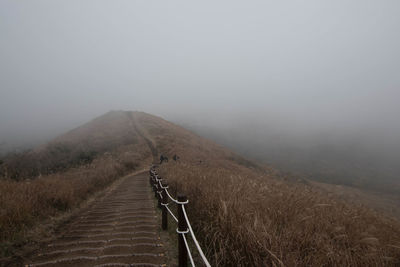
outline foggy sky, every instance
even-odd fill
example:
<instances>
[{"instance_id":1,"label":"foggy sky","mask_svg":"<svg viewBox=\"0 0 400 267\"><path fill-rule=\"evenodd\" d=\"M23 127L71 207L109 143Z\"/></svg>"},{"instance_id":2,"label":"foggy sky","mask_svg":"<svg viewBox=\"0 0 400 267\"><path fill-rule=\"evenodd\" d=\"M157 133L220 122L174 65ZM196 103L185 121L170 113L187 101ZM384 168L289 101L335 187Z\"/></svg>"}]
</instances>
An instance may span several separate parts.
<instances>
[{"instance_id":1,"label":"foggy sky","mask_svg":"<svg viewBox=\"0 0 400 267\"><path fill-rule=\"evenodd\" d=\"M32 139L60 133L110 110L139 110L155 114L174 121L185 121L194 124L229 125L233 123L250 123L268 126L275 125L286 131L309 132L327 131L366 133L397 140L400 135L399 113L400 85L400 1L378 0L292 1L76 1L24 1L0 0L0 143L19 136Z\"/></svg>"}]
</instances>

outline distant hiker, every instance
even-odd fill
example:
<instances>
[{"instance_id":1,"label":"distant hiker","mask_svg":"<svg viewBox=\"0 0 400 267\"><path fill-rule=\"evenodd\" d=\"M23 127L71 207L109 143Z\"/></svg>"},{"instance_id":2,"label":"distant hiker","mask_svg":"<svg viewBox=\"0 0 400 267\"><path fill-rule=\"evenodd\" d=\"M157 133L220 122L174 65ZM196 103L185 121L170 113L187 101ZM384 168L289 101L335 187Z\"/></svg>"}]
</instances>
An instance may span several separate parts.
<instances>
[{"instance_id":1,"label":"distant hiker","mask_svg":"<svg viewBox=\"0 0 400 267\"><path fill-rule=\"evenodd\" d=\"M161 154L160 159L160 163L161 165L164 161L167 162L168 162L168 157L165 156Z\"/></svg>"},{"instance_id":2,"label":"distant hiker","mask_svg":"<svg viewBox=\"0 0 400 267\"><path fill-rule=\"evenodd\" d=\"M179 159L179 155L178 157L176 154L173 156L173 160L176 161Z\"/></svg>"}]
</instances>

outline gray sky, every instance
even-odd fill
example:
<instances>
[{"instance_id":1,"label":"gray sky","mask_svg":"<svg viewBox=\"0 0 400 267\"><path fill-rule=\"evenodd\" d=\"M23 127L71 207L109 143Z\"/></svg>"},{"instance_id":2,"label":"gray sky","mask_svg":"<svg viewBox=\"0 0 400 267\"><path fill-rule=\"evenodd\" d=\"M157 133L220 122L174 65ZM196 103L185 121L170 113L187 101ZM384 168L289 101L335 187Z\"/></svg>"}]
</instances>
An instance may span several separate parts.
<instances>
[{"instance_id":1,"label":"gray sky","mask_svg":"<svg viewBox=\"0 0 400 267\"><path fill-rule=\"evenodd\" d=\"M112 109L141 110L178 121L191 120L195 123L221 122L232 123L233 117L271 121L305 131L309 129L346 129L363 131L368 130L398 137L400 130L399 116L400 112L400 2L395 0L275 1L104 1L27 1L0 0L0 141L17 135L28 134L34 136L66 130Z\"/></svg>"}]
</instances>

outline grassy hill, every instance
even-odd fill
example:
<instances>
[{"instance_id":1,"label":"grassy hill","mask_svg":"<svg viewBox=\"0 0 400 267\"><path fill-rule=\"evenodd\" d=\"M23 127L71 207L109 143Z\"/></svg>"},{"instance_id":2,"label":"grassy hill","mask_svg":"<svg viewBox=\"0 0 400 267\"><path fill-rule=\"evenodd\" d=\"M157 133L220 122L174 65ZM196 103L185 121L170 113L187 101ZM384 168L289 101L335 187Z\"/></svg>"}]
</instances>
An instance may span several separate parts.
<instances>
[{"instance_id":1,"label":"grassy hill","mask_svg":"<svg viewBox=\"0 0 400 267\"><path fill-rule=\"evenodd\" d=\"M141 112L114 111L106 114L30 152L5 159L2 165L2 178L0 186L0 221L1 239L11 243L25 236L21 233L47 217L74 207L94 192L100 190L125 173L147 166L162 153L171 159L159 167L160 174L169 181L171 192L185 193L189 199L188 213L210 259L215 266L367 266L400 265L400 222L361 206L344 202L333 194L328 196L319 186L289 181L273 168L264 168L245 159L225 148L160 118ZM181 158L177 161L171 160L175 154Z\"/></svg>"},{"instance_id":2,"label":"grassy hill","mask_svg":"<svg viewBox=\"0 0 400 267\"><path fill-rule=\"evenodd\" d=\"M48 143L30 151L21 154L10 156L4 159L5 164L2 169L3 175L15 180L19 180L58 172L66 170L70 168L90 163L97 158L103 158L105 153L113 153L115 157L120 161L130 161L130 152L137 150L137 145L142 150L146 150L147 146L137 134L133 126L132 120L125 112L119 111L112 111L101 116L55 139Z\"/></svg>"},{"instance_id":3,"label":"grassy hill","mask_svg":"<svg viewBox=\"0 0 400 267\"><path fill-rule=\"evenodd\" d=\"M146 142L137 134L131 118L128 113L121 111L112 111L85 124L57 138L46 144L25 153L8 156L2 159L0 167L0 229L1 255L5 256L13 253L13 247L27 242L27 232L40 222L74 208L96 192L100 191L120 177L131 172L148 167L152 161L152 154Z\"/></svg>"},{"instance_id":4,"label":"grassy hill","mask_svg":"<svg viewBox=\"0 0 400 267\"><path fill-rule=\"evenodd\" d=\"M179 154L180 160L161 165L160 172L163 178L167 178L173 191L185 193L190 201L189 209L190 215L215 266L376 266L395 265L400 263L400 225L398 221L386 217L360 205L346 203L334 194L329 195L317 185L288 181L272 168L264 169L236 155L228 150L164 120L145 114L140 114L138 118L139 124L145 128L147 136L159 150L168 155Z\"/></svg>"}]
</instances>

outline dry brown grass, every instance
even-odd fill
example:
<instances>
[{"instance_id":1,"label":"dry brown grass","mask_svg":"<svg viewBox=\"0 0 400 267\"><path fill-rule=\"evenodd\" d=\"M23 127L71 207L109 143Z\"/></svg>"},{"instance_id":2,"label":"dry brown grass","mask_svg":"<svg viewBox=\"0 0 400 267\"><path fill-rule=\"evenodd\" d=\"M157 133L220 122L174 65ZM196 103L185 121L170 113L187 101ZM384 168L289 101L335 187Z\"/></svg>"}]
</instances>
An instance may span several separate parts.
<instances>
[{"instance_id":1,"label":"dry brown grass","mask_svg":"<svg viewBox=\"0 0 400 267\"><path fill-rule=\"evenodd\" d=\"M162 164L159 171L162 177L167 179L172 190L187 194L189 199L188 212L203 247L214 266L395 266L400 264L400 223L376 213L367 208L348 204L337 198L324 195L318 188L301 183L287 182L276 178L276 172L269 170L264 172L255 166L230 152L185 130L163 120L143 113L138 119L145 127L149 136L156 144L159 151L171 156L176 153L181 157L180 161Z\"/></svg>"},{"instance_id":2,"label":"dry brown grass","mask_svg":"<svg viewBox=\"0 0 400 267\"><path fill-rule=\"evenodd\" d=\"M150 157L144 158L138 154L129 161L122 161L116 160L111 157L95 160L92 164L78 168L71 169L67 172L45 176L32 180L19 181L5 180L0 180L0 241L10 245L14 243L23 240L25 236L25 232L37 223L46 218L74 208L84 200L94 193L104 188L120 177L135 170L143 168L151 162ZM5 247L2 249L10 249Z\"/></svg>"},{"instance_id":3,"label":"dry brown grass","mask_svg":"<svg viewBox=\"0 0 400 267\"><path fill-rule=\"evenodd\" d=\"M400 264L400 224L393 220L381 217L366 208L350 206L335 199L326 197L310 186L298 184L290 184L244 171L226 169L222 167L205 167L182 163L171 163L163 165L160 170L163 177L167 177L172 187L186 194L190 200L189 211L194 224L215 266L323 266L376 266Z\"/></svg>"},{"instance_id":4,"label":"dry brown grass","mask_svg":"<svg viewBox=\"0 0 400 267\"><path fill-rule=\"evenodd\" d=\"M286 182L277 178L278 173L272 169L264 170L252 163L217 145L159 118L143 113L133 113L141 131L154 143L160 153L170 156L170 163L161 165L160 174L168 179L172 189L186 194L190 200L188 211L196 233L214 266L392 266L400 265L400 222L382 216L366 208L347 204L334 197L327 197L317 188L310 185ZM108 184L132 168L139 162L149 164L151 155L146 143L142 140L130 146L125 145L119 151L98 158L90 164L34 180L21 182L1 181L0 188L0 229L2 241L15 238L43 218L75 206L87 196ZM172 154L178 154L181 158L177 163L171 160ZM104 135L100 140L106 141L109 135ZM119 123L125 125L126 115ZM84 130L93 133L93 129L89 127ZM121 140L126 140L123 134Z\"/></svg>"},{"instance_id":5,"label":"dry brown grass","mask_svg":"<svg viewBox=\"0 0 400 267\"><path fill-rule=\"evenodd\" d=\"M144 140L135 133L129 117L123 112L112 112L57 139L48 145L43 146L28 154L22 156L36 163L32 165L52 166L62 162L64 153L53 153L52 145L64 144L68 143L71 148L67 156L73 157L77 151L97 151L96 157L89 163L69 166L67 163L65 168L52 174L42 175L28 179L22 179L30 176L25 175L16 180L4 177L0 181L0 257L14 253L14 247L26 242L27 232L33 227L49 217L61 214L76 207L94 193L103 189L118 178L126 174L148 166L152 160L150 151ZM29 163L22 166L11 161L7 166L7 172L33 174L29 169Z\"/></svg>"},{"instance_id":6,"label":"dry brown grass","mask_svg":"<svg viewBox=\"0 0 400 267\"><path fill-rule=\"evenodd\" d=\"M121 147L128 146L142 146L146 147L146 145L136 132L132 121L127 112L119 111L114 111L105 114L55 139L50 142L25 153L14 155L10 155L4 158L4 163L0 165L0 177L3 176L16 180L21 180L29 178L35 178L40 175L46 175L67 170L72 167L76 167L89 163L95 158L101 157L105 152L112 152Z\"/></svg>"}]
</instances>

